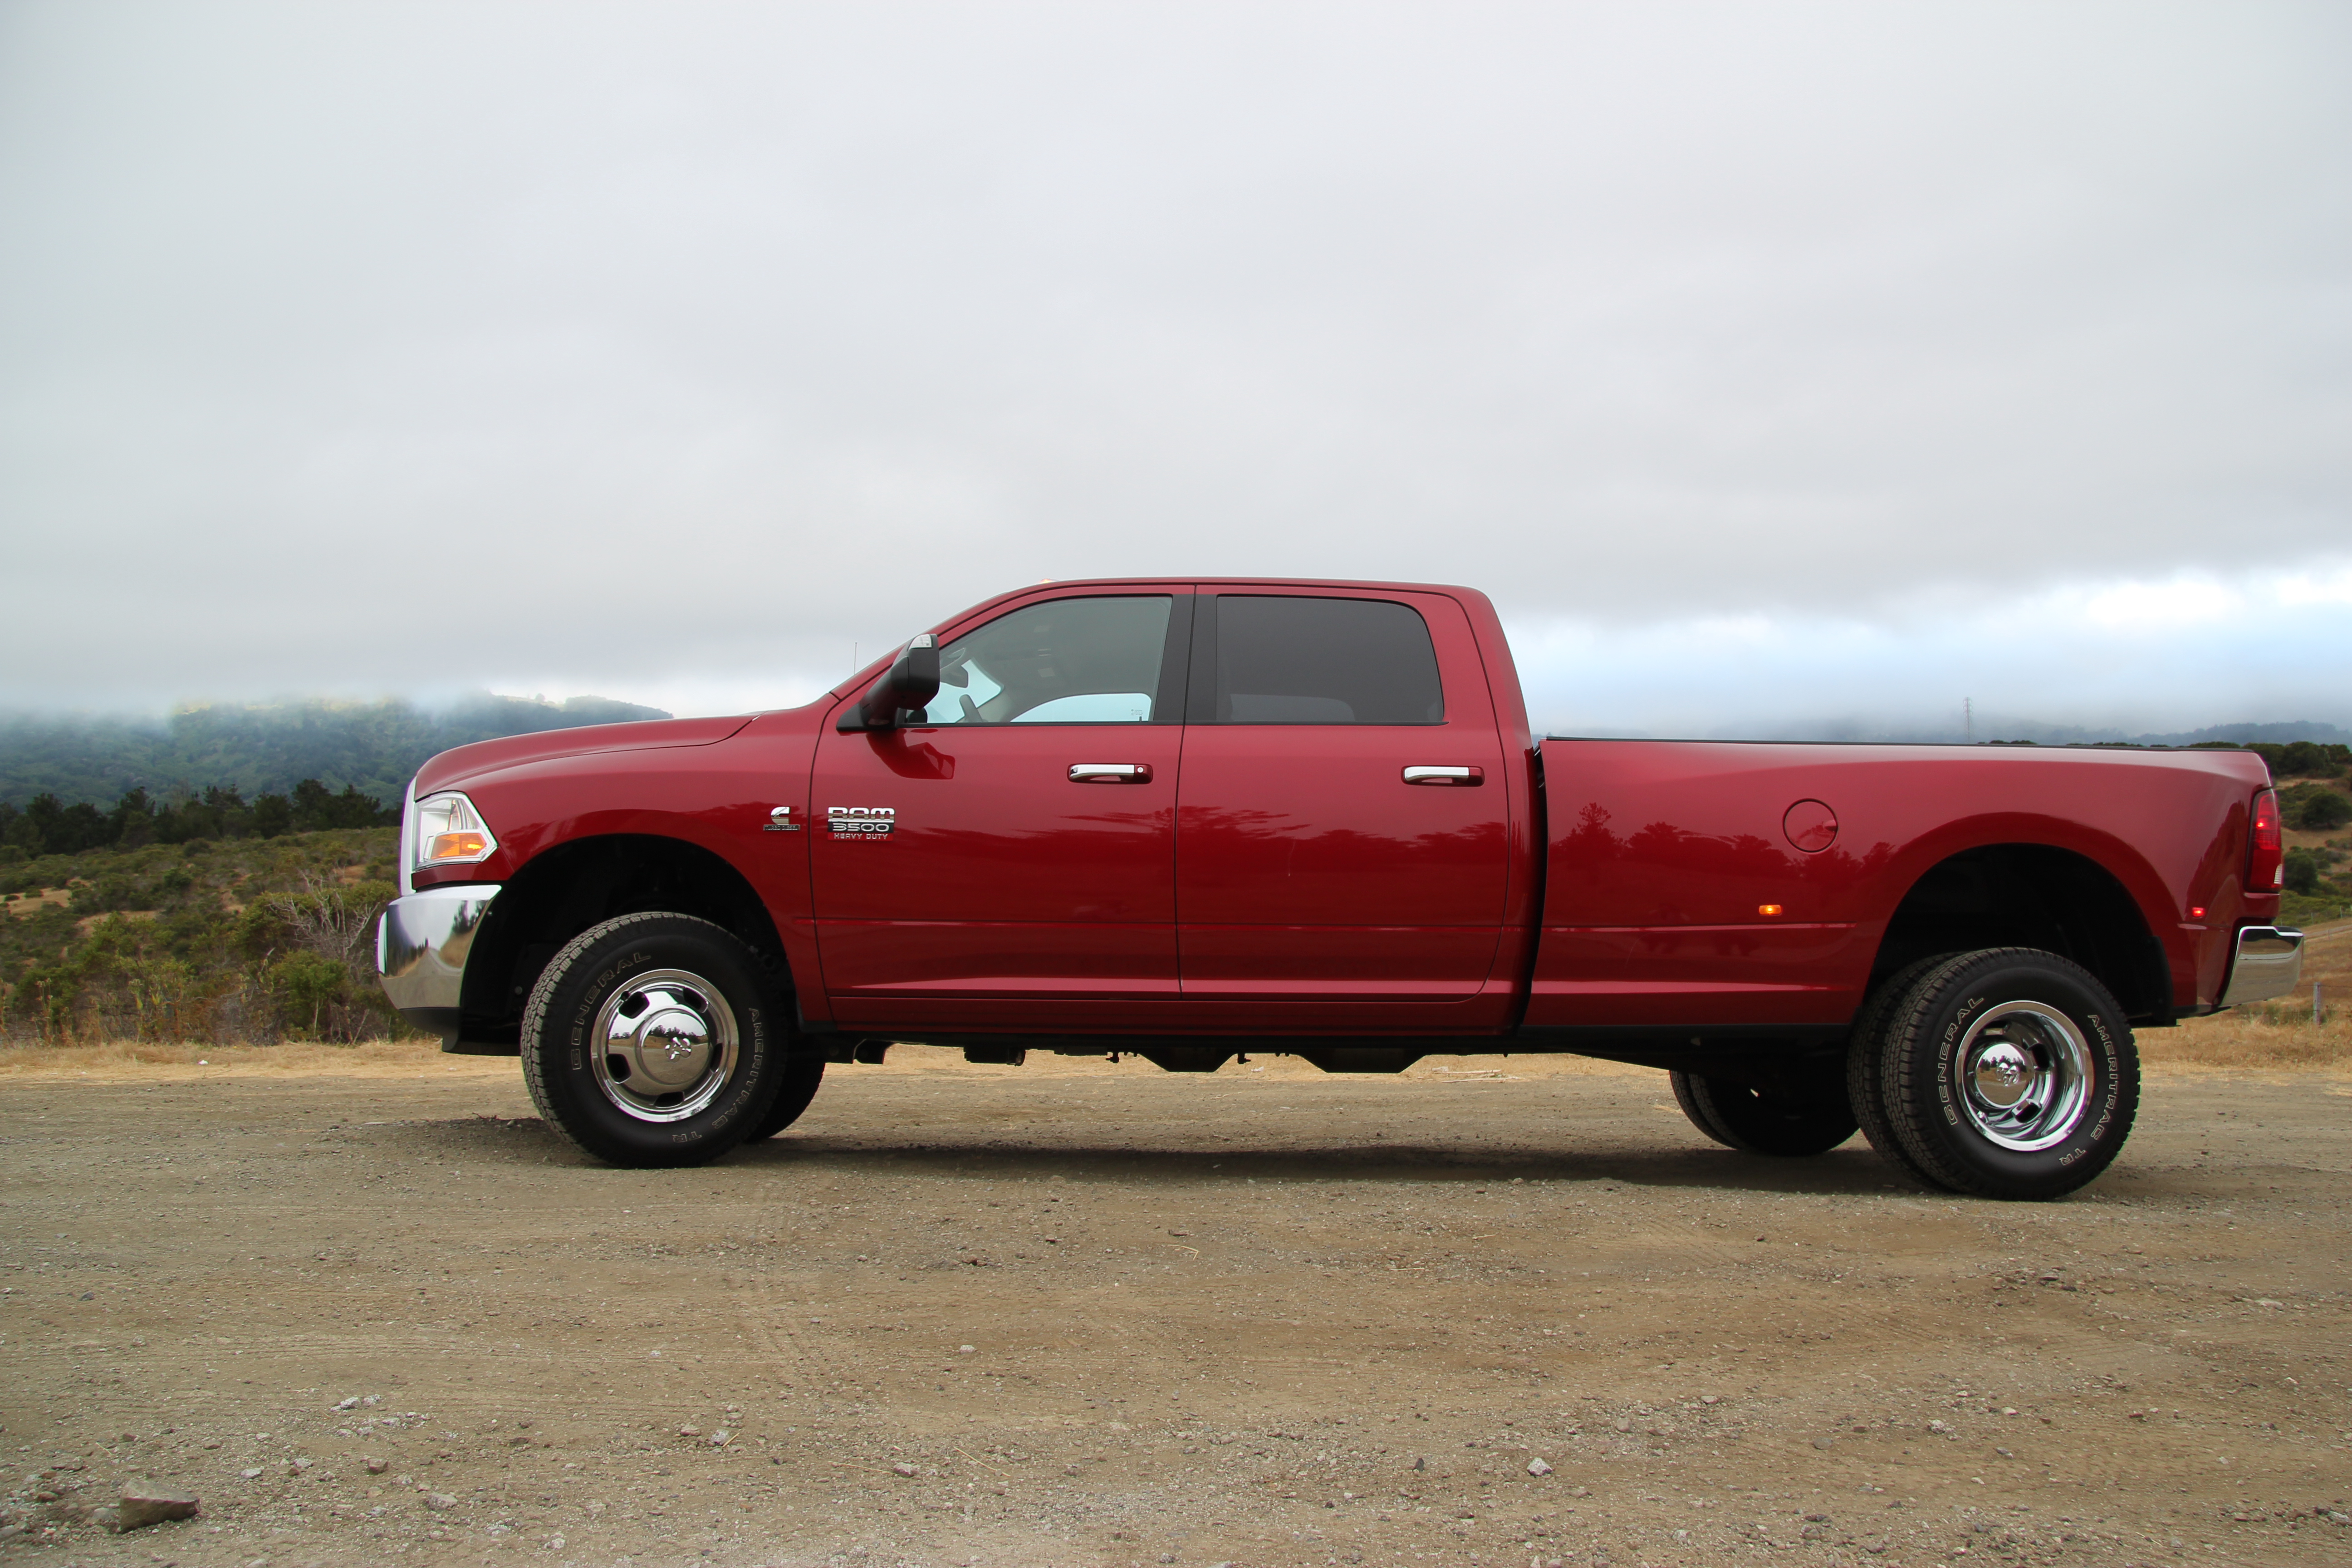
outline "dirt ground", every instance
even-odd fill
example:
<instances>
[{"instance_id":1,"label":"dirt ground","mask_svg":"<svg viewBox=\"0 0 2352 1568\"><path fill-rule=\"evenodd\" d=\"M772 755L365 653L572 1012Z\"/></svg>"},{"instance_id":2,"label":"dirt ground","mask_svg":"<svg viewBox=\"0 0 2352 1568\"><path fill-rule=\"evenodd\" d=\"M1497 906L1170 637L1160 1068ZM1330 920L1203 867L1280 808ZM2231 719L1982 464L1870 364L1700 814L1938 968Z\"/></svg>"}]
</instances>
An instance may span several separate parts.
<instances>
[{"instance_id":1,"label":"dirt ground","mask_svg":"<svg viewBox=\"0 0 2352 1568\"><path fill-rule=\"evenodd\" d=\"M49 1563L755 1564L1496 1564L2341 1563L2352 1559L2352 1366L2347 1366L2351 1082L2339 1068L2199 1068L2191 1029L2145 1037L2154 1066L2138 1128L2116 1168L2065 1203L2000 1205L1920 1190L1856 1142L1814 1162L1765 1162L1711 1146L1676 1113L1662 1074L1547 1058L1433 1059L1401 1079L1326 1078L1286 1058L1179 1078L1130 1060L972 1068L942 1052L895 1048L887 1066L836 1068L807 1118L782 1138L699 1171L631 1173L593 1166L534 1120L516 1065L417 1049L10 1054L0 1078L0 1561ZM143 1475L199 1493L200 1518L115 1537L83 1516Z\"/></svg>"}]
</instances>

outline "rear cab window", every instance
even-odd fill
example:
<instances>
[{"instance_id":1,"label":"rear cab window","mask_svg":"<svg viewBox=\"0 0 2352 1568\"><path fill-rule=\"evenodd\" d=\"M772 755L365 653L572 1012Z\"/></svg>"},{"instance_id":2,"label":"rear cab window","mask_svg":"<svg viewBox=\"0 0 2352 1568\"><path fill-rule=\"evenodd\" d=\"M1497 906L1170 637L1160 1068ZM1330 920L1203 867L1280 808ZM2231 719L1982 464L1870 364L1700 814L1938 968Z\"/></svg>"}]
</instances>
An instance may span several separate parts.
<instances>
[{"instance_id":1,"label":"rear cab window","mask_svg":"<svg viewBox=\"0 0 2352 1568\"><path fill-rule=\"evenodd\" d=\"M1437 725L1445 722L1445 703L1437 655L1428 625L1414 607L1393 600L1246 593L1203 596L1196 621L1187 719L1192 722L1227 725Z\"/></svg>"}]
</instances>

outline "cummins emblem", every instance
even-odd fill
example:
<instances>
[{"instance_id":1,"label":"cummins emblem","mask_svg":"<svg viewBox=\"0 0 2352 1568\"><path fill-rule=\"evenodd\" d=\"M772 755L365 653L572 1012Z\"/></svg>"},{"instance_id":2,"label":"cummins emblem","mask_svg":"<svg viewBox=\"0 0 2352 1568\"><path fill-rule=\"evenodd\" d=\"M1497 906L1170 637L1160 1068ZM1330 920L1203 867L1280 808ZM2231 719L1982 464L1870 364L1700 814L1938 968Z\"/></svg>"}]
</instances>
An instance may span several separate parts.
<instances>
[{"instance_id":1,"label":"cummins emblem","mask_svg":"<svg viewBox=\"0 0 2352 1568\"><path fill-rule=\"evenodd\" d=\"M836 839L878 838L889 836L895 827L895 809L887 807L846 807L832 806L827 808L827 825Z\"/></svg>"}]
</instances>

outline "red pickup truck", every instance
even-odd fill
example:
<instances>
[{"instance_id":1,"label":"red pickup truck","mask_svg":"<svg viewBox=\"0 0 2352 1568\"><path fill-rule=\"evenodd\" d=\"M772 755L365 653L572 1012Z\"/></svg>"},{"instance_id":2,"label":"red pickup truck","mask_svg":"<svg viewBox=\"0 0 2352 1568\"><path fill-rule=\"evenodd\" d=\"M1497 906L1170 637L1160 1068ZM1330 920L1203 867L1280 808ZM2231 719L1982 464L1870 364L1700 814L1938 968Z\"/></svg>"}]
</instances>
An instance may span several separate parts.
<instances>
[{"instance_id":1,"label":"red pickup truck","mask_svg":"<svg viewBox=\"0 0 2352 1568\"><path fill-rule=\"evenodd\" d=\"M625 724L482 742L439 754L418 773L404 811L400 897L379 928L378 969L394 1005L453 1051L518 1054L545 1119L599 1158L634 1166L693 1163L782 1131L809 1104L827 1063L877 1062L892 1041L961 1047L971 1062L1129 1051L1172 1071L1211 1072L1241 1052L1290 1053L1330 1072L1398 1072L1425 1054L1570 1052L1665 1068L1692 1122L1723 1144L1765 1155L1817 1155L1863 1130L1882 1154L1945 1188L2004 1198L2051 1198L2089 1181L2116 1155L2137 1104L2134 1032L2294 988L2302 934L2274 926L2284 850L2266 766L2247 752L1588 740L1532 735L1509 649L1490 601L1468 588L1386 583L1126 580L1051 584L1004 595L950 619L807 707L740 717Z\"/></svg>"}]
</instances>

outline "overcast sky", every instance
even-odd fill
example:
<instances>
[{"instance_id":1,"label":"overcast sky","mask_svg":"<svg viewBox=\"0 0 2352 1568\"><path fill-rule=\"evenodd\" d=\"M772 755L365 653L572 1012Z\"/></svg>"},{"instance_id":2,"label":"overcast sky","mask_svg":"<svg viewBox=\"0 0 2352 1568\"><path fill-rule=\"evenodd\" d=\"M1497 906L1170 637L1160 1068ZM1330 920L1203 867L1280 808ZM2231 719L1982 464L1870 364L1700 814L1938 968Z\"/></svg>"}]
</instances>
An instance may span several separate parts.
<instances>
[{"instance_id":1,"label":"overcast sky","mask_svg":"<svg viewBox=\"0 0 2352 1568\"><path fill-rule=\"evenodd\" d=\"M148 5L8 1L0 21L0 706L127 710L286 693L593 692L698 712L802 701L881 647L993 592L1051 576L1261 574L1460 581L1497 598L1547 728L1706 731L1808 717L1937 722L1959 710L2154 728L2352 711L2352 7L2324 4L1584 5Z\"/></svg>"}]
</instances>

